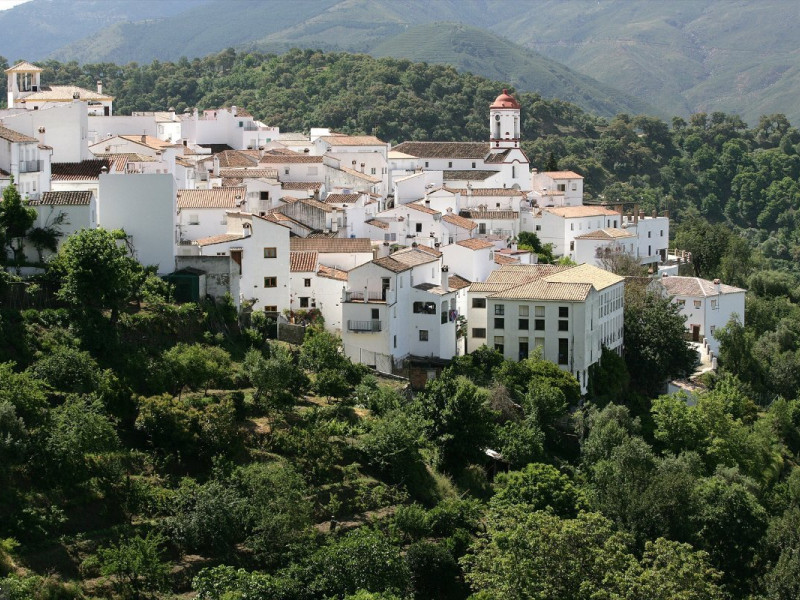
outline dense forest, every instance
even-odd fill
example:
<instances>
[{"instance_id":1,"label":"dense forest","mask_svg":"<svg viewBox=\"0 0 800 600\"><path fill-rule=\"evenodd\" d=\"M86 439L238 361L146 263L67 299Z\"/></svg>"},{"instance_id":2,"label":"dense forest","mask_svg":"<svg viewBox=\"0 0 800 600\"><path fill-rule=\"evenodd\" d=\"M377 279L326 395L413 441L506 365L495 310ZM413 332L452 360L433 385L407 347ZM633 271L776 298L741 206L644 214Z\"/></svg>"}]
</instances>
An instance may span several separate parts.
<instances>
[{"instance_id":1,"label":"dense forest","mask_svg":"<svg viewBox=\"0 0 800 600\"><path fill-rule=\"evenodd\" d=\"M486 347L453 361L440 377L416 393L344 359L337 338L313 326L298 347L268 339L269 325L260 314L237 314L230 302L174 305L168 285L131 259L112 231L85 231L69 239L42 275L24 282L0 272L0 597L4 600L107 597L144 598L195 593L201 599L421 598L654 599L791 599L800 597L800 298L797 215L800 135L781 115L766 117L752 130L732 115L712 114L666 123L642 115L601 120L567 104L520 93L526 149L534 166L579 170L591 196L671 212L675 245L692 252L691 272L749 288L745 323L721 329L720 372L705 376L706 390L691 407L682 397L659 396L659 381L691 372L695 362L683 341L683 323L674 305L636 285L626 286L625 359L604 353L583 403L575 379L537 356L513 364ZM226 53L200 60L127 67L45 63L44 80L92 85L101 76L121 111L236 104L286 131L323 125L349 132L374 132L386 139L485 139L487 107L502 85L441 67L347 55L296 51L280 57ZM11 186L4 191L0 212L0 240L12 264L25 210Z\"/></svg>"}]
</instances>

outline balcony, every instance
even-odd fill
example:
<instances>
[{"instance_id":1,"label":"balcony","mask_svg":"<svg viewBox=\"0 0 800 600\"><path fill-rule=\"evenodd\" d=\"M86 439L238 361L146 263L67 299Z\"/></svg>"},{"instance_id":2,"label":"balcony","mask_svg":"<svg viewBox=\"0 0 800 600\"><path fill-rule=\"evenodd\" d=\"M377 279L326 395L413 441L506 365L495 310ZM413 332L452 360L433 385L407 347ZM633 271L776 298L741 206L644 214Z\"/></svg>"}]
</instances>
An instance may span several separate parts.
<instances>
[{"instance_id":1,"label":"balcony","mask_svg":"<svg viewBox=\"0 0 800 600\"><path fill-rule=\"evenodd\" d=\"M367 332L369 333L382 331L382 322L378 320L368 320L364 321L348 320L347 325L348 331L353 332Z\"/></svg>"},{"instance_id":2,"label":"balcony","mask_svg":"<svg viewBox=\"0 0 800 600\"><path fill-rule=\"evenodd\" d=\"M392 293L390 289L383 292L379 291L346 291L344 301L347 302L376 302L385 303L390 294Z\"/></svg>"},{"instance_id":3,"label":"balcony","mask_svg":"<svg viewBox=\"0 0 800 600\"><path fill-rule=\"evenodd\" d=\"M39 160L31 160L29 161L20 161L19 166L19 173L25 173L37 172L42 171L43 161Z\"/></svg>"}]
</instances>

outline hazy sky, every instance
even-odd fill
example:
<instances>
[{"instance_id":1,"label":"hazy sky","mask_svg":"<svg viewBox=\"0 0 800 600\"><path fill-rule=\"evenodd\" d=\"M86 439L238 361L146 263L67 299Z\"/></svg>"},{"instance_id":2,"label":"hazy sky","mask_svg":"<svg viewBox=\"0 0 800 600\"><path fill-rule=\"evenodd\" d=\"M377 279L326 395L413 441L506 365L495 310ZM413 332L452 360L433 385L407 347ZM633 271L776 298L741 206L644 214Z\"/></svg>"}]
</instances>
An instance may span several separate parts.
<instances>
[{"instance_id":1,"label":"hazy sky","mask_svg":"<svg viewBox=\"0 0 800 600\"><path fill-rule=\"evenodd\" d=\"M0 11L8 9L20 4L30 1L31 0L0 0Z\"/></svg>"}]
</instances>

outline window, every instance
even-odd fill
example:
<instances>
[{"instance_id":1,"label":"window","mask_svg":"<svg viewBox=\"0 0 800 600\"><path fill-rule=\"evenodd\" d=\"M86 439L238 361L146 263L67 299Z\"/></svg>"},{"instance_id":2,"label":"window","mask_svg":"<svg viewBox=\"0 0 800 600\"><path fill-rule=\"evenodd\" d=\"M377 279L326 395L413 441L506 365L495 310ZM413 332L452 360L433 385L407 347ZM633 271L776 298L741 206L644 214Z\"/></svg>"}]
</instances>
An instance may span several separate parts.
<instances>
[{"instance_id":1,"label":"window","mask_svg":"<svg viewBox=\"0 0 800 600\"><path fill-rule=\"evenodd\" d=\"M570 241L570 251L574 251L575 247L575 243L574 241Z\"/></svg>"},{"instance_id":2,"label":"window","mask_svg":"<svg viewBox=\"0 0 800 600\"><path fill-rule=\"evenodd\" d=\"M472 168L475 169L476 167L476 162L472 162Z\"/></svg>"},{"instance_id":3,"label":"window","mask_svg":"<svg viewBox=\"0 0 800 600\"><path fill-rule=\"evenodd\" d=\"M695 300L694 303L694 308L698 309L701 308L702 304L702 301L698 300Z\"/></svg>"},{"instance_id":4,"label":"window","mask_svg":"<svg viewBox=\"0 0 800 600\"><path fill-rule=\"evenodd\" d=\"M199 223L199 215L195 214L190 214L188 217L188 224L191 225L198 225Z\"/></svg>"},{"instance_id":5,"label":"window","mask_svg":"<svg viewBox=\"0 0 800 600\"><path fill-rule=\"evenodd\" d=\"M264 312L277 312L277 306L275 305L268 305L264 307Z\"/></svg>"},{"instance_id":6,"label":"window","mask_svg":"<svg viewBox=\"0 0 800 600\"><path fill-rule=\"evenodd\" d=\"M518 312L519 316L522 316L527 317L529 314L529 307L526 305L520 305L518 308Z\"/></svg>"},{"instance_id":7,"label":"window","mask_svg":"<svg viewBox=\"0 0 800 600\"><path fill-rule=\"evenodd\" d=\"M264 277L264 287L267 288L273 288L277 287L277 278L275 277Z\"/></svg>"},{"instance_id":8,"label":"window","mask_svg":"<svg viewBox=\"0 0 800 600\"><path fill-rule=\"evenodd\" d=\"M542 317L542 319L545 315L545 307L543 306L535 306L535 316L538 317Z\"/></svg>"},{"instance_id":9,"label":"window","mask_svg":"<svg viewBox=\"0 0 800 600\"><path fill-rule=\"evenodd\" d=\"M304 281L304 287L311 287L311 279L309 278L305 278Z\"/></svg>"},{"instance_id":10,"label":"window","mask_svg":"<svg viewBox=\"0 0 800 600\"><path fill-rule=\"evenodd\" d=\"M432 302L419 302L413 302L413 312L417 314L426 314L435 315L436 311L436 304Z\"/></svg>"},{"instance_id":11,"label":"window","mask_svg":"<svg viewBox=\"0 0 800 600\"><path fill-rule=\"evenodd\" d=\"M448 161L448 168L452 168L453 164L451 160L449 163Z\"/></svg>"},{"instance_id":12,"label":"window","mask_svg":"<svg viewBox=\"0 0 800 600\"><path fill-rule=\"evenodd\" d=\"M289 167L285 167L284 169L284 173L285 175L289 175L289 171L290 171Z\"/></svg>"},{"instance_id":13,"label":"window","mask_svg":"<svg viewBox=\"0 0 800 600\"><path fill-rule=\"evenodd\" d=\"M569 340L566 338L559 338L558 343L558 364L563 365L568 364L569 354Z\"/></svg>"},{"instance_id":14,"label":"window","mask_svg":"<svg viewBox=\"0 0 800 600\"><path fill-rule=\"evenodd\" d=\"M371 175L376 175L376 168L371 168Z\"/></svg>"},{"instance_id":15,"label":"window","mask_svg":"<svg viewBox=\"0 0 800 600\"><path fill-rule=\"evenodd\" d=\"M472 337L474 338L478 338L485 339L486 337L486 329L484 328L473 328L472 331Z\"/></svg>"},{"instance_id":16,"label":"window","mask_svg":"<svg viewBox=\"0 0 800 600\"><path fill-rule=\"evenodd\" d=\"M574 223L570 223L570 230L573 231L574 231Z\"/></svg>"},{"instance_id":17,"label":"window","mask_svg":"<svg viewBox=\"0 0 800 600\"><path fill-rule=\"evenodd\" d=\"M715 334L716 327L715 325L711 325L710 328L710 333L713 337L714 332Z\"/></svg>"},{"instance_id":18,"label":"window","mask_svg":"<svg viewBox=\"0 0 800 600\"><path fill-rule=\"evenodd\" d=\"M277 256L277 249L274 247L265 247L264 250L264 258L276 258Z\"/></svg>"},{"instance_id":19,"label":"window","mask_svg":"<svg viewBox=\"0 0 800 600\"><path fill-rule=\"evenodd\" d=\"M425 165L426 168L429 167L429 162L427 161L426 160Z\"/></svg>"},{"instance_id":20,"label":"window","mask_svg":"<svg viewBox=\"0 0 800 600\"><path fill-rule=\"evenodd\" d=\"M502 354L504 353L504 340L503 336L495 336L494 339L494 346L495 350L496 350Z\"/></svg>"},{"instance_id":21,"label":"window","mask_svg":"<svg viewBox=\"0 0 800 600\"><path fill-rule=\"evenodd\" d=\"M478 233L481 235L487 234L486 233L486 224L484 223L479 223L478 229Z\"/></svg>"},{"instance_id":22,"label":"window","mask_svg":"<svg viewBox=\"0 0 800 600\"><path fill-rule=\"evenodd\" d=\"M529 352L529 347L527 339L521 339L519 342L519 360L523 360L528 358Z\"/></svg>"},{"instance_id":23,"label":"window","mask_svg":"<svg viewBox=\"0 0 800 600\"><path fill-rule=\"evenodd\" d=\"M717 310L718 306L718 302L717 299L712 299L711 302L711 309L713 310Z\"/></svg>"},{"instance_id":24,"label":"window","mask_svg":"<svg viewBox=\"0 0 800 600\"><path fill-rule=\"evenodd\" d=\"M419 330L419 341L428 341L429 337L428 334L428 330Z\"/></svg>"},{"instance_id":25,"label":"window","mask_svg":"<svg viewBox=\"0 0 800 600\"><path fill-rule=\"evenodd\" d=\"M664 233L663 230L660 230L660 237L663 237Z\"/></svg>"},{"instance_id":26,"label":"window","mask_svg":"<svg viewBox=\"0 0 800 600\"><path fill-rule=\"evenodd\" d=\"M682 308L683 307L685 306L685 302L686 302L684 299L680 299L676 301L677 306Z\"/></svg>"},{"instance_id":27,"label":"window","mask_svg":"<svg viewBox=\"0 0 800 600\"><path fill-rule=\"evenodd\" d=\"M259 196L260 200L265 201L269 200L269 191L261 191L259 194Z\"/></svg>"},{"instance_id":28,"label":"window","mask_svg":"<svg viewBox=\"0 0 800 600\"><path fill-rule=\"evenodd\" d=\"M494 307L494 314L497 315L504 315L504 305L502 304L496 304Z\"/></svg>"},{"instance_id":29,"label":"window","mask_svg":"<svg viewBox=\"0 0 800 600\"><path fill-rule=\"evenodd\" d=\"M486 308L486 299L484 298L473 298L472 301L472 308Z\"/></svg>"},{"instance_id":30,"label":"window","mask_svg":"<svg viewBox=\"0 0 800 600\"><path fill-rule=\"evenodd\" d=\"M422 232L422 223L416 223L415 226L415 231L418 233Z\"/></svg>"},{"instance_id":31,"label":"window","mask_svg":"<svg viewBox=\"0 0 800 600\"><path fill-rule=\"evenodd\" d=\"M494 327L497 329L504 329L504 318L500 317L495 317L494 322Z\"/></svg>"},{"instance_id":32,"label":"window","mask_svg":"<svg viewBox=\"0 0 800 600\"><path fill-rule=\"evenodd\" d=\"M309 306L309 298L307 297L300 297L299 299L301 308L308 308Z\"/></svg>"},{"instance_id":33,"label":"window","mask_svg":"<svg viewBox=\"0 0 800 600\"><path fill-rule=\"evenodd\" d=\"M371 311L371 318L374 320L378 320L380 317L380 309L376 308L372 308Z\"/></svg>"},{"instance_id":34,"label":"window","mask_svg":"<svg viewBox=\"0 0 800 600\"><path fill-rule=\"evenodd\" d=\"M393 337L393 347L396 348L397 348L397 337L395 334Z\"/></svg>"},{"instance_id":35,"label":"window","mask_svg":"<svg viewBox=\"0 0 800 600\"><path fill-rule=\"evenodd\" d=\"M535 227L536 232L537 231L541 231L541 225L537 224Z\"/></svg>"},{"instance_id":36,"label":"window","mask_svg":"<svg viewBox=\"0 0 800 600\"><path fill-rule=\"evenodd\" d=\"M559 318L568 318L569 316L569 307L565 307L561 306L563 307L559 307Z\"/></svg>"},{"instance_id":37,"label":"window","mask_svg":"<svg viewBox=\"0 0 800 600\"><path fill-rule=\"evenodd\" d=\"M560 331L568 331L569 327L569 323L568 320L559 320L558 329Z\"/></svg>"},{"instance_id":38,"label":"window","mask_svg":"<svg viewBox=\"0 0 800 600\"><path fill-rule=\"evenodd\" d=\"M529 319L525 318L520 318L518 322L518 328L521 330L528 330L529 328Z\"/></svg>"},{"instance_id":39,"label":"window","mask_svg":"<svg viewBox=\"0 0 800 600\"><path fill-rule=\"evenodd\" d=\"M566 184L557 184L557 190L562 192L566 191Z\"/></svg>"},{"instance_id":40,"label":"window","mask_svg":"<svg viewBox=\"0 0 800 600\"><path fill-rule=\"evenodd\" d=\"M648 231L648 238L649 238L653 237L651 236L652 232L650 231Z\"/></svg>"},{"instance_id":41,"label":"window","mask_svg":"<svg viewBox=\"0 0 800 600\"><path fill-rule=\"evenodd\" d=\"M545 329L545 320L543 319L535 319L535 330L540 331L544 331Z\"/></svg>"},{"instance_id":42,"label":"window","mask_svg":"<svg viewBox=\"0 0 800 600\"><path fill-rule=\"evenodd\" d=\"M441 303L441 309L440 314L441 320L441 324L446 324L448 321L448 317L449 313L448 308L448 303L449 302L445 301Z\"/></svg>"},{"instance_id":43,"label":"window","mask_svg":"<svg viewBox=\"0 0 800 600\"><path fill-rule=\"evenodd\" d=\"M539 348L543 348L545 343L545 339L541 337L536 337L534 340L535 347Z\"/></svg>"}]
</instances>

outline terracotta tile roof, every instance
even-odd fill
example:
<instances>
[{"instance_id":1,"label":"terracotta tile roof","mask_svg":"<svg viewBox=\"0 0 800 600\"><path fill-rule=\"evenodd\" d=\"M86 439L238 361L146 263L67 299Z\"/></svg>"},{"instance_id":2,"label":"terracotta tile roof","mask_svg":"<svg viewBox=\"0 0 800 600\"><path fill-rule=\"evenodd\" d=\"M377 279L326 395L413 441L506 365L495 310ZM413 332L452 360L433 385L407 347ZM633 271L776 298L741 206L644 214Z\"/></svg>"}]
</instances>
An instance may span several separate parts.
<instances>
[{"instance_id":1,"label":"terracotta tile roof","mask_svg":"<svg viewBox=\"0 0 800 600\"><path fill-rule=\"evenodd\" d=\"M609 240L635 237L634 235L623 229L615 228L607 228L605 229L601 229L586 233L576 237L575 239L596 240Z\"/></svg>"},{"instance_id":2,"label":"terracotta tile roof","mask_svg":"<svg viewBox=\"0 0 800 600\"><path fill-rule=\"evenodd\" d=\"M327 213L334 211L336 209L327 204L311 198L302 198L287 197L280 199L288 205L299 203L319 209ZM271 210L278 212L280 211L285 207L280 207Z\"/></svg>"},{"instance_id":3,"label":"terracotta tile roof","mask_svg":"<svg viewBox=\"0 0 800 600\"><path fill-rule=\"evenodd\" d=\"M720 284L718 292L715 282L695 277L669 276L661 278L660 282L671 296L684 296L703 297L742 292L747 290L725 284Z\"/></svg>"},{"instance_id":4,"label":"terracotta tile roof","mask_svg":"<svg viewBox=\"0 0 800 600\"><path fill-rule=\"evenodd\" d=\"M94 180L98 179L103 167L110 169L112 165L110 160L106 159L96 159L92 160L87 160L77 163L51 163L51 179L54 181L73 181Z\"/></svg>"},{"instance_id":5,"label":"terracotta tile roof","mask_svg":"<svg viewBox=\"0 0 800 600\"><path fill-rule=\"evenodd\" d=\"M512 149L506 149L500 152L493 152L488 155L484 161L488 164L494 164L503 163L508 155L509 155Z\"/></svg>"},{"instance_id":6,"label":"terracotta tile roof","mask_svg":"<svg viewBox=\"0 0 800 600\"><path fill-rule=\"evenodd\" d=\"M317 251L290 251L290 272L311 272L315 271L317 267L318 255Z\"/></svg>"},{"instance_id":7,"label":"terracotta tile roof","mask_svg":"<svg viewBox=\"0 0 800 600\"><path fill-rule=\"evenodd\" d=\"M518 285L539 279L565 270L572 267L559 265L533 264L535 265L505 265L489 274L486 281L487 283L504 285L507 287L510 285Z\"/></svg>"},{"instance_id":8,"label":"terracotta tile roof","mask_svg":"<svg viewBox=\"0 0 800 600\"><path fill-rule=\"evenodd\" d=\"M402 272L411 269L412 266L396 260L391 256L378 258L373 260L372 263L396 273Z\"/></svg>"},{"instance_id":9,"label":"terracotta tile roof","mask_svg":"<svg viewBox=\"0 0 800 600\"><path fill-rule=\"evenodd\" d=\"M295 251L316 251L322 253L372 253L371 239L367 238L290 238L290 250Z\"/></svg>"},{"instance_id":10,"label":"terracotta tile roof","mask_svg":"<svg viewBox=\"0 0 800 600\"><path fill-rule=\"evenodd\" d=\"M443 253L438 250L437 249L423 244L418 243L414 247L421 251L425 252L432 255L432 256L439 257L443 256Z\"/></svg>"},{"instance_id":11,"label":"terracotta tile roof","mask_svg":"<svg viewBox=\"0 0 800 600\"><path fill-rule=\"evenodd\" d=\"M496 283L486 281L488 282L474 282L470 284L469 291L471 293L475 292L486 293L495 293L512 287L507 283Z\"/></svg>"},{"instance_id":12,"label":"terracotta tile roof","mask_svg":"<svg viewBox=\"0 0 800 600\"><path fill-rule=\"evenodd\" d=\"M592 285L588 283L576 283L552 282L543 279L524 284L491 294L490 298L507 299L525 299L559 301L582 301L586 299L591 290Z\"/></svg>"},{"instance_id":13,"label":"terracotta tile roof","mask_svg":"<svg viewBox=\"0 0 800 600\"><path fill-rule=\"evenodd\" d=\"M278 155L263 155L259 161L260 164L284 164L307 163L323 163L323 156L305 154L293 153L293 155L284 154Z\"/></svg>"},{"instance_id":14,"label":"terracotta tile roof","mask_svg":"<svg viewBox=\"0 0 800 600\"><path fill-rule=\"evenodd\" d=\"M5 70L5 73L24 72L42 72L43 69L27 61L20 61L14 65L9 68Z\"/></svg>"},{"instance_id":15,"label":"terracotta tile roof","mask_svg":"<svg viewBox=\"0 0 800 600\"><path fill-rule=\"evenodd\" d=\"M497 252L494 255L494 262L501 265L512 264L519 264L520 260L517 258Z\"/></svg>"},{"instance_id":16,"label":"terracotta tile roof","mask_svg":"<svg viewBox=\"0 0 800 600\"><path fill-rule=\"evenodd\" d=\"M336 136L321 136L319 139L333 146L360 146L364 145L377 146L386 146L387 143L374 136L356 136L338 135Z\"/></svg>"},{"instance_id":17,"label":"terracotta tile roof","mask_svg":"<svg viewBox=\"0 0 800 600\"><path fill-rule=\"evenodd\" d=\"M478 250L490 248L494 248L494 244L485 240L476 238L470 238L472 239L463 240L455 243L458 245L467 248L471 250Z\"/></svg>"},{"instance_id":18,"label":"terracotta tile roof","mask_svg":"<svg viewBox=\"0 0 800 600\"><path fill-rule=\"evenodd\" d=\"M417 203L410 203L401 206L400 208L404 207L413 209L426 214L433 215L441 214L440 211L435 210L423 204Z\"/></svg>"},{"instance_id":19,"label":"terracotta tile roof","mask_svg":"<svg viewBox=\"0 0 800 600\"><path fill-rule=\"evenodd\" d=\"M201 189L182 189L177 191L177 207L180 209L199 208L237 208L244 200L246 193L246 187L223 187L205 190Z\"/></svg>"},{"instance_id":20,"label":"terracotta tile roof","mask_svg":"<svg viewBox=\"0 0 800 600\"><path fill-rule=\"evenodd\" d=\"M142 144L154 149L163 149L168 147L172 147L172 143L164 141L156 137L145 135L120 135L119 137L126 140L137 143ZM106 140L102 140L99 144Z\"/></svg>"},{"instance_id":21,"label":"terracotta tile roof","mask_svg":"<svg viewBox=\"0 0 800 600\"><path fill-rule=\"evenodd\" d=\"M456 274L449 276L448 280L448 284L450 288L454 290L458 290L462 289L471 285L470 281Z\"/></svg>"},{"instance_id":22,"label":"terracotta tile roof","mask_svg":"<svg viewBox=\"0 0 800 600\"><path fill-rule=\"evenodd\" d=\"M221 187L236 187L241 186L244 182L244 180L240 178L221 178Z\"/></svg>"},{"instance_id":23,"label":"terracotta tile roof","mask_svg":"<svg viewBox=\"0 0 800 600\"><path fill-rule=\"evenodd\" d=\"M512 188L471 188L471 195L474 197L486 197L505 196L509 197L518 196L523 196L526 194L519 190ZM460 193L464 196L467 196L469 191L465 188L448 188L449 191Z\"/></svg>"},{"instance_id":24,"label":"terracotta tile roof","mask_svg":"<svg viewBox=\"0 0 800 600\"><path fill-rule=\"evenodd\" d=\"M42 205L70 205L74 206L83 205L89 205L91 201L92 195L92 191L51 191L49 192L43 192L40 200L28 202L31 206Z\"/></svg>"},{"instance_id":25,"label":"terracotta tile roof","mask_svg":"<svg viewBox=\"0 0 800 600\"><path fill-rule=\"evenodd\" d=\"M76 86L68 85L54 85L50 86L41 86L40 91L32 93L24 98L18 99L20 103L50 101L65 101L72 102L77 93L80 100L110 101L114 98L106 94L99 94L95 91L90 90Z\"/></svg>"},{"instance_id":26,"label":"terracotta tile roof","mask_svg":"<svg viewBox=\"0 0 800 600\"><path fill-rule=\"evenodd\" d=\"M305 229L309 234L313 232L313 228L289 216L279 212L274 209L266 215L273 218L268 219L268 220L287 226L293 225Z\"/></svg>"},{"instance_id":27,"label":"terracotta tile roof","mask_svg":"<svg viewBox=\"0 0 800 600\"><path fill-rule=\"evenodd\" d=\"M320 264L317 273L318 276L343 281L347 281L348 277L348 272L332 267L325 266Z\"/></svg>"},{"instance_id":28,"label":"terracotta tile roof","mask_svg":"<svg viewBox=\"0 0 800 600\"><path fill-rule=\"evenodd\" d=\"M226 233L199 239L192 242L195 246L205 246L245 239L246 236L239 234L234 234Z\"/></svg>"},{"instance_id":29,"label":"terracotta tile roof","mask_svg":"<svg viewBox=\"0 0 800 600\"><path fill-rule=\"evenodd\" d=\"M322 182L281 182L281 188L285 190L304 190L319 191L322 185Z\"/></svg>"},{"instance_id":30,"label":"terracotta tile roof","mask_svg":"<svg viewBox=\"0 0 800 600\"><path fill-rule=\"evenodd\" d=\"M443 181L459 181L463 180L472 181L482 181L499 173L498 171L482 170L448 170L443 172Z\"/></svg>"},{"instance_id":31,"label":"terracotta tile roof","mask_svg":"<svg viewBox=\"0 0 800 600\"><path fill-rule=\"evenodd\" d=\"M424 283L413 286L415 289L438 295L442 295L450 293L457 291L452 289L445 290L439 285L431 283ZM448 282L449 284L449 277Z\"/></svg>"},{"instance_id":32,"label":"terracotta tile roof","mask_svg":"<svg viewBox=\"0 0 800 600\"><path fill-rule=\"evenodd\" d=\"M249 167L242 168L220 168L220 176L223 178L238 178L242 179L247 178L260 178L277 179L277 170L265 168L264 169Z\"/></svg>"},{"instance_id":33,"label":"terracotta tile roof","mask_svg":"<svg viewBox=\"0 0 800 600\"><path fill-rule=\"evenodd\" d=\"M240 151L232 150L224 150L213 155L211 158L216 157L219 159L219 163L220 169L225 168L250 167L256 167L258 163L258 159L252 157Z\"/></svg>"},{"instance_id":34,"label":"terracotta tile roof","mask_svg":"<svg viewBox=\"0 0 800 600\"><path fill-rule=\"evenodd\" d=\"M358 201L362 194L357 193L351 194L340 194L328 194L325 200L326 203L334 203L349 204L354 203Z\"/></svg>"},{"instance_id":35,"label":"terracotta tile roof","mask_svg":"<svg viewBox=\"0 0 800 600\"><path fill-rule=\"evenodd\" d=\"M378 219L371 219L364 222L367 224L376 227L380 229L389 230L389 224L385 222Z\"/></svg>"},{"instance_id":36,"label":"terracotta tile roof","mask_svg":"<svg viewBox=\"0 0 800 600\"><path fill-rule=\"evenodd\" d=\"M587 264L583 264L549 275L545 279L551 283L586 283L594 286L597 291L618 283L624 281L624 277L619 276L609 271Z\"/></svg>"},{"instance_id":37,"label":"terracotta tile roof","mask_svg":"<svg viewBox=\"0 0 800 600\"><path fill-rule=\"evenodd\" d=\"M37 139L18 132L3 126L0 126L0 138L10 142L19 143L38 143Z\"/></svg>"},{"instance_id":38,"label":"terracotta tile roof","mask_svg":"<svg viewBox=\"0 0 800 600\"><path fill-rule=\"evenodd\" d=\"M453 214L445 214L443 217L443 221L451 224L463 229L470 230L470 231L478 227L478 224L471 220L461 216Z\"/></svg>"},{"instance_id":39,"label":"terracotta tile roof","mask_svg":"<svg viewBox=\"0 0 800 600\"><path fill-rule=\"evenodd\" d=\"M106 158L112 160L119 160L124 159L125 163L130 162L157 162L156 158L140 153L115 153L93 152L93 155L98 158ZM176 160L184 160L179 157L176 157Z\"/></svg>"},{"instance_id":40,"label":"terracotta tile roof","mask_svg":"<svg viewBox=\"0 0 800 600\"><path fill-rule=\"evenodd\" d=\"M469 209L460 211L460 216L467 218L479 220L513 220L519 218L519 212L508 210L479 210Z\"/></svg>"},{"instance_id":41,"label":"terracotta tile roof","mask_svg":"<svg viewBox=\"0 0 800 600\"><path fill-rule=\"evenodd\" d=\"M555 207L545 208L542 210L564 218L576 218L598 216L619 216L619 213L604 207L600 206L578 205L580 206Z\"/></svg>"},{"instance_id":42,"label":"terracotta tile roof","mask_svg":"<svg viewBox=\"0 0 800 600\"><path fill-rule=\"evenodd\" d=\"M400 159L417 158L417 157L401 152L395 150L391 150L387 155L389 159Z\"/></svg>"},{"instance_id":43,"label":"terracotta tile roof","mask_svg":"<svg viewBox=\"0 0 800 600\"><path fill-rule=\"evenodd\" d=\"M410 247L396 252L391 255L391 258L410 267L437 261L438 257L430 253L415 247ZM438 256L442 256L440 252Z\"/></svg>"},{"instance_id":44,"label":"terracotta tile roof","mask_svg":"<svg viewBox=\"0 0 800 600\"><path fill-rule=\"evenodd\" d=\"M363 173L351 168L340 165L338 169L341 171L357 177L357 178L365 180L371 183L381 183L381 178L377 176L373 176Z\"/></svg>"},{"instance_id":45,"label":"terracotta tile roof","mask_svg":"<svg viewBox=\"0 0 800 600\"><path fill-rule=\"evenodd\" d=\"M584 177L572 171L545 171L541 173L548 176L553 179L582 179Z\"/></svg>"},{"instance_id":46,"label":"terracotta tile roof","mask_svg":"<svg viewBox=\"0 0 800 600\"><path fill-rule=\"evenodd\" d=\"M488 154L490 147L488 142L416 142L411 141L404 142L392 148L393 151L400 152L416 157L424 158L482 159Z\"/></svg>"}]
</instances>

